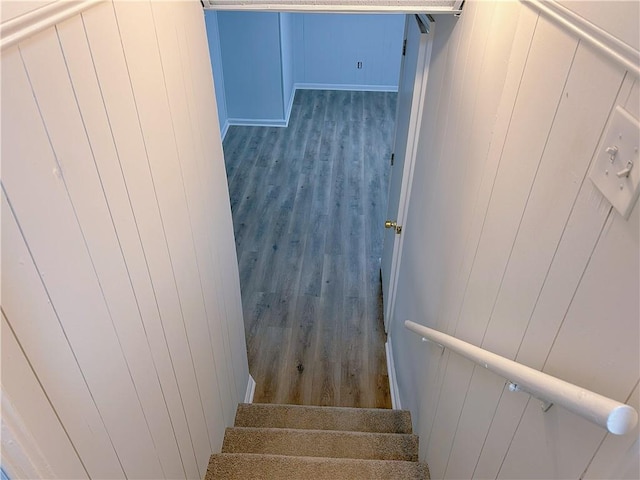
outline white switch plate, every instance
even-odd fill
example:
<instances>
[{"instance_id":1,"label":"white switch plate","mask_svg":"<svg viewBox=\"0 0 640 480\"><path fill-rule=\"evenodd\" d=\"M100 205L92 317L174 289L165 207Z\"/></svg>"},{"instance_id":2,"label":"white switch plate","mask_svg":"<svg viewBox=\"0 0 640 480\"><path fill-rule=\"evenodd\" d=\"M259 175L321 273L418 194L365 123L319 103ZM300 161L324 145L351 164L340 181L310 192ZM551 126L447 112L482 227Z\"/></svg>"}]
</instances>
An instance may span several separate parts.
<instances>
[{"instance_id":1,"label":"white switch plate","mask_svg":"<svg viewBox=\"0 0 640 480\"><path fill-rule=\"evenodd\" d=\"M640 164L638 151L640 147L640 123L621 106L617 106L610 119L596 154L596 158L590 172L589 177L604 196L625 219L629 217L640 192ZM612 155L606 151L610 148L617 148L617 153ZM627 175L618 176L628 167L632 168Z\"/></svg>"}]
</instances>

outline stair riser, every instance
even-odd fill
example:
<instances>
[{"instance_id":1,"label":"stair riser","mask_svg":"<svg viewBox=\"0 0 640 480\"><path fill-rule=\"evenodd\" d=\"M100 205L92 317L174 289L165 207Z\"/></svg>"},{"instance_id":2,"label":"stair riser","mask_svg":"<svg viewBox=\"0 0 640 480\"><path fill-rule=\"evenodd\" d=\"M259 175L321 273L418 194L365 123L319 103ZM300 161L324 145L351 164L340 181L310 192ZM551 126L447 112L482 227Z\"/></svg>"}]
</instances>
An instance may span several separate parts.
<instances>
[{"instance_id":1,"label":"stair riser","mask_svg":"<svg viewBox=\"0 0 640 480\"><path fill-rule=\"evenodd\" d=\"M306 457L292 457L272 455L230 454L212 455L205 480L228 479L250 479L317 480L428 480L429 474L426 465L411 462L341 459L312 458Z\"/></svg>"},{"instance_id":2,"label":"stair riser","mask_svg":"<svg viewBox=\"0 0 640 480\"><path fill-rule=\"evenodd\" d=\"M345 431L356 431L376 433L399 433L408 434L412 433L410 412L384 409L367 409L332 407L315 407L291 405L253 404L240 404L236 416L235 427L282 428Z\"/></svg>"},{"instance_id":3,"label":"stair riser","mask_svg":"<svg viewBox=\"0 0 640 480\"><path fill-rule=\"evenodd\" d=\"M407 434L389 434L309 430L242 428L231 428L226 431L222 453L242 453L271 454L297 456L323 457L415 461L418 461L418 436Z\"/></svg>"}]
</instances>

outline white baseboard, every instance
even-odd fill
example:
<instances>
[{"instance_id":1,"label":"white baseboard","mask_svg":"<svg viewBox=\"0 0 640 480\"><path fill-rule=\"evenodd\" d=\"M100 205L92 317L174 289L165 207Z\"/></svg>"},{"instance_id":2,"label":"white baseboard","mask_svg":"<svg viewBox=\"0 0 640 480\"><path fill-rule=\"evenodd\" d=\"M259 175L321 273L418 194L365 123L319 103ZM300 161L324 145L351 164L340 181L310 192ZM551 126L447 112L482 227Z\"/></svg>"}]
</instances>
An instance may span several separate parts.
<instances>
[{"instance_id":1,"label":"white baseboard","mask_svg":"<svg viewBox=\"0 0 640 480\"><path fill-rule=\"evenodd\" d=\"M343 84L334 84L312 83L295 83L294 89L330 90L351 91L361 91L384 92L398 92L398 86L390 85L365 85Z\"/></svg>"},{"instance_id":2,"label":"white baseboard","mask_svg":"<svg viewBox=\"0 0 640 480\"><path fill-rule=\"evenodd\" d=\"M286 108L285 117L286 126L288 126L291 113L294 102L294 101L296 90L295 85L292 89L288 104Z\"/></svg>"},{"instance_id":3,"label":"white baseboard","mask_svg":"<svg viewBox=\"0 0 640 480\"><path fill-rule=\"evenodd\" d=\"M256 382L255 381L251 375L249 375L246 392L245 394L244 403L252 403L253 401L256 386Z\"/></svg>"},{"instance_id":4,"label":"white baseboard","mask_svg":"<svg viewBox=\"0 0 640 480\"><path fill-rule=\"evenodd\" d=\"M262 119L240 118L229 118L228 121L229 125L248 126L255 126L278 127L286 127L287 123L285 119Z\"/></svg>"},{"instance_id":5,"label":"white baseboard","mask_svg":"<svg viewBox=\"0 0 640 480\"><path fill-rule=\"evenodd\" d=\"M221 138L223 142L225 138L227 133L230 126L230 124L228 120L226 120L221 130Z\"/></svg>"},{"instance_id":6,"label":"white baseboard","mask_svg":"<svg viewBox=\"0 0 640 480\"><path fill-rule=\"evenodd\" d=\"M297 90L328 90L351 91L391 92L397 92L399 87L390 85L363 85L341 84L302 83L296 83L292 91L286 110L285 119L268 119L246 118L228 118L220 133L223 141L230 125L247 126L284 127L288 126L291 113L294 102L295 94Z\"/></svg>"},{"instance_id":7,"label":"white baseboard","mask_svg":"<svg viewBox=\"0 0 640 480\"><path fill-rule=\"evenodd\" d=\"M392 347L389 338L385 344L385 348L387 364L388 377L389 379L390 393L392 404L392 408L398 410L402 409L397 381L397 377L393 358Z\"/></svg>"}]
</instances>

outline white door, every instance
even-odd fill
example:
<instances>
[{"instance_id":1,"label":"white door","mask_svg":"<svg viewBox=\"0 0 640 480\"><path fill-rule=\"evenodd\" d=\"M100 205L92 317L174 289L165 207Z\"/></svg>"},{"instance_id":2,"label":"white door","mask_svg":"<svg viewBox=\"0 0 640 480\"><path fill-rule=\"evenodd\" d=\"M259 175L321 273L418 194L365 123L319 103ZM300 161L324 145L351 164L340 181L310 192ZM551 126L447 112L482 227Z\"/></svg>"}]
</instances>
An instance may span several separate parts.
<instances>
[{"instance_id":1,"label":"white door","mask_svg":"<svg viewBox=\"0 0 640 480\"><path fill-rule=\"evenodd\" d=\"M384 308L384 318L385 330L388 331L390 318L393 311L397 281L396 276L402 251L402 228L407 228L404 224L411 186L419 132L426 89L434 26L433 20L425 15L407 15L405 27L405 40L398 92L394 146L394 160L390 177L386 230L381 264Z\"/></svg>"}]
</instances>

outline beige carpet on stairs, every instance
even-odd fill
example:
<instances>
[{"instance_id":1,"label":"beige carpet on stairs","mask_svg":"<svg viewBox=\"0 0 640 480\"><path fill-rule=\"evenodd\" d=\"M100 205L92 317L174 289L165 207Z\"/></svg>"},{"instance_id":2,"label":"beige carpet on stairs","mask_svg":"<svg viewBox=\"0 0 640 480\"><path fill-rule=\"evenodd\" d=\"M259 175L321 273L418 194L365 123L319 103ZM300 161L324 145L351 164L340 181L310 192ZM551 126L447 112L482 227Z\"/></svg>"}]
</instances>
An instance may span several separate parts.
<instances>
[{"instance_id":1,"label":"beige carpet on stairs","mask_svg":"<svg viewBox=\"0 0 640 480\"><path fill-rule=\"evenodd\" d=\"M224 479L245 479L320 480L429 479L428 467L418 462L418 437L412 434L410 412L397 410L264 404L239 404L234 426L226 430L221 454L212 454L205 480Z\"/></svg>"}]
</instances>

